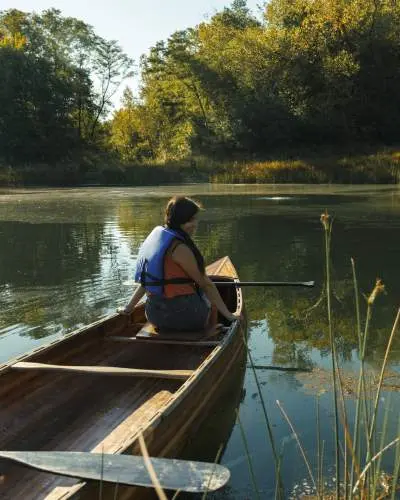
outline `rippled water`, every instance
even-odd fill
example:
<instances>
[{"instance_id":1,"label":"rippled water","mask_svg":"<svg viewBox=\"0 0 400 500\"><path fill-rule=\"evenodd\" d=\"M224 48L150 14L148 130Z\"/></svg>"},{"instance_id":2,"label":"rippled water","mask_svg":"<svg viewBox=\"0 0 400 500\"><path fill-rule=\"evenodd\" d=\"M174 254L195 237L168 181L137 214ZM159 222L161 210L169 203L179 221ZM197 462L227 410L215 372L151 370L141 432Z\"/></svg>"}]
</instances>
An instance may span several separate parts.
<instances>
[{"instance_id":1,"label":"rippled water","mask_svg":"<svg viewBox=\"0 0 400 500\"><path fill-rule=\"evenodd\" d=\"M338 346L342 367L353 370L358 359L350 258L355 257L361 291L368 295L378 275L385 282L387 294L378 298L372 322L372 332L367 352L368 363L372 368L381 361L400 298L400 189L389 186L290 186L191 185L177 187L117 189L108 188L0 191L0 363L10 359L77 328L107 315L126 302L132 290L122 284L132 278L139 244L151 229L162 220L163 206L172 194L183 193L195 196L205 205L196 239L209 262L224 255L230 255L242 280L299 281L316 280L314 290L286 288L246 289L245 295L250 324L250 346L255 365L329 367L326 307L321 298L324 276L323 235L319 217L325 207L334 218L332 249L333 261L335 330L340 340ZM259 394L253 372L247 368L242 391L230 393L204 428L200 442L193 442L188 454L209 457L217 452L219 436L230 436L224 448L222 462L228 464L233 474L230 483L216 498L255 498L242 436L235 419L234 411L237 400L255 477L262 498L274 497L274 469ZM284 445L283 475L293 498L310 489L308 475L290 431L275 404L278 398L292 419L310 456L315 457L315 393L321 389L307 390L295 372L261 370L257 373L279 448ZM329 393L319 397L325 443L327 482L332 481L332 413ZM398 393L391 393L392 405L389 432L394 432L399 412ZM400 342L396 339L389 369L399 372Z\"/></svg>"}]
</instances>

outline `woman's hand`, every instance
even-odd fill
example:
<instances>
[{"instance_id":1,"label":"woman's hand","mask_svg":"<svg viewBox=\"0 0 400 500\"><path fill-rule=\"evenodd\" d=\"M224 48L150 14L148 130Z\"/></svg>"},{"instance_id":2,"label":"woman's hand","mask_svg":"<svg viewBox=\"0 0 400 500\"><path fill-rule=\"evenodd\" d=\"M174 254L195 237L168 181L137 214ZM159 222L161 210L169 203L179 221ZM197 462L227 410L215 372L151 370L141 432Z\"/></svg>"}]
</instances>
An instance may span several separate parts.
<instances>
[{"instance_id":1,"label":"woman's hand","mask_svg":"<svg viewBox=\"0 0 400 500\"><path fill-rule=\"evenodd\" d=\"M228 318L228 316L225 318L232 322L239 320L243 319L242 318L241 314L235 313L231 313Z\"/></svg>"},{"instance_id":2,"label":"woman's hand","mask_svg":"<svg viewBox=\"0 0 400 500\"><path fill-rule=\"evenodd\" d=\"M129 309L128 306L124 306L126 307L120 307L117 309L117 313L121 315L130 315L132 312L133 311Z\"/></svg>"},{"instance_id":3,"label":"woman's hand","mask_svg":"<svg viewBox=\"0 0 400 500\"><path fill-rule=\"evenodd\" d=\"M126 306L117 308L117 313L121 314L122 315L130 315L133 311L138 302L139 302L144 295L145 293L145 289L140 285L134 292L129 302Z\"/></svg>"}]
</instances>

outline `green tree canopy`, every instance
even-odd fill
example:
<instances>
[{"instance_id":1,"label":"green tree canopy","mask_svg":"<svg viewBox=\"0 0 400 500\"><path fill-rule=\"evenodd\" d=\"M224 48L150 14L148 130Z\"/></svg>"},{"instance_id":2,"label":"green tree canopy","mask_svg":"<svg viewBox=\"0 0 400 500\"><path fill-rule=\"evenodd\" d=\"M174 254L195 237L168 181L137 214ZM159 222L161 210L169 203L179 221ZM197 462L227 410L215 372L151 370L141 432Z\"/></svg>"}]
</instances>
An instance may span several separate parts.
<instances>
[{"instance_id":1,"label":"green tree canopy","mask_svg":"<svg viewBox=\"0 0 400 500\"><path fill-rule=\"evenodd\" d=\"M0 91L0 156L9 161L52 161L66 156L75 149L95 140L99 122L109 111L112 96L123 79L130 75L131 59L126 56L116 42L104 40L95 34L92 27L77 19L62 16L59 10L51 9L39 14L22 12L15 9L0 12L0 73L2 80Z\"/></svg>"},{"instance_id":2,"label":"green tree canopy","mask_svg":"<svg viewBox=\"0 0 400 500\"><path fill-rule=\"evenodd\" d=\"M272 0L266 5L263 19L256 19L247 7L245 0L235 0L232 4L197 26L174 34L165 41L158 42L141 61L142 88L137 113L146 117L148 139L154 157L167 160L199 153L208 154L240 152L261 154L291 145L363 141L368 142L395 142L398 137L397 122L400 110L400 99L397 89L400 83L400 5L390 0Z\"/></svg>"}]
</instances>

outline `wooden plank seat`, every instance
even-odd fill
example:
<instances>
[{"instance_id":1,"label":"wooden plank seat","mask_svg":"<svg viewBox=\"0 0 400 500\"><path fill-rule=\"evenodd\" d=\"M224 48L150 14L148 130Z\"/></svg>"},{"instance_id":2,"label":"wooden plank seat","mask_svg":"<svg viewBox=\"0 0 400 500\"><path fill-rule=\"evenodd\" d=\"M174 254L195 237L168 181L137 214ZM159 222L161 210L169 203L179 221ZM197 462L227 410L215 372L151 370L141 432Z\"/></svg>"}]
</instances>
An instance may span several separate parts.
<instances>
[{"instance_id":1,"label":"wooden plank seat","mask_svg":"<svg viewBox=\"0 0 400 500\"><path fill-rule=\"evenodd\" d=\"M191 370L158 370L138 369L104 366L99 366L59 365L43 363L27 362L18 362L10 366L14 370L32 370L55 371L60 371L76 373L85 373L103 375L112 375L127 376L144 377L185 380L191 376L194 372Z\"/></svg>"},{"instance_id":2,"label":"wooden plank seat","mask_svg":"<svg viewBox=\"0 0 400 500\"><path fill-rule=\"evenodd\" d=\"M211 335L204 330L200 331L159 331L154 325L148 322L136 333L136 339L144 339L159 342L184 342L188 345L213 342L211 345L218 344L221 339L221 334L226 332L226 327L219 328L217 333L215 335Z\"/></svg>"},{"instance_id":3,"label":"wooden plank seat","mask_svg":"<svg viewBox=\"0 0 400 500\"><path fill-rule=\"evenodd\" d=\"M171 340L162 336L159 339L159 336L141 337L116 336L112 336L105 339L108 341L118 342L137 343L151 343L155 344L184 346L199 347L214 347L219 345L221 341L215 340L201 340L197 341L189 340Z\"/></svg>"}]
</instances>

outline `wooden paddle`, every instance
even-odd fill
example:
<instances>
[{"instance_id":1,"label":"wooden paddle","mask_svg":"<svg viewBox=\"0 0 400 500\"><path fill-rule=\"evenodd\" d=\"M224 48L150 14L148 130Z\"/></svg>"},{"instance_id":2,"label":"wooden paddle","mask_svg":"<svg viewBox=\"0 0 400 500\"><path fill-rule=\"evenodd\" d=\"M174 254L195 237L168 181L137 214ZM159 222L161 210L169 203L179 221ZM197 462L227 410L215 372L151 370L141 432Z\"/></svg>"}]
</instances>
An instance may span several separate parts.
<instances>
[{"instance_id":1,"label":"wooden paddle","mask_svg":"<svg viewBox=\"0 0 400 500\"><path fill-rule=\"evenodd\" d=\"M315 285L315 281L297 282L292 281L286 282L280 282L263 281L259 282L253 281L246 282L240 281L213 281L215 285L222 286L233 286L237 287L258 286L291 286L312 287ZM173 284L188 283L188 279L181 279L177 278L175 279L167 280L164 284ZM122 283L125 286L129 286L140 285L132 280L128 280ZM156 285L160 285L162 282L153 282L150 284Z\"/></svg>"},{"instance_id":2,"label":"wooden paddle","mask_svg":"<svg viewBox=\"0 0 400 500\"><path fill-rule=\"evenodd\" d=\"M140 456L105 454L81 452L45 451L0 451L0 458L8 459L29 467L54 474L84 479L116 483L123 485L153 487L153 483L145 464L144 458ZM230 475L229 469L221 465L203 462L161 458L149 458L162 488L197 493L217 490L228 482ZM6 487L7 478L5 474L4 484L0 489Z\"/></svg>"}]
</instances>

